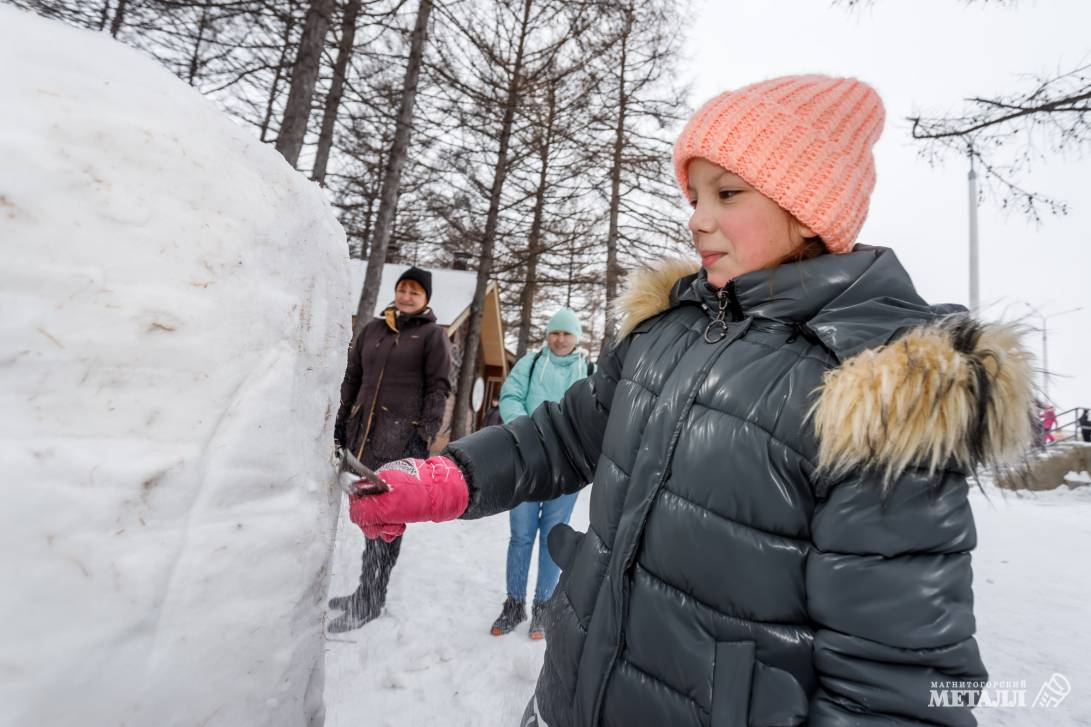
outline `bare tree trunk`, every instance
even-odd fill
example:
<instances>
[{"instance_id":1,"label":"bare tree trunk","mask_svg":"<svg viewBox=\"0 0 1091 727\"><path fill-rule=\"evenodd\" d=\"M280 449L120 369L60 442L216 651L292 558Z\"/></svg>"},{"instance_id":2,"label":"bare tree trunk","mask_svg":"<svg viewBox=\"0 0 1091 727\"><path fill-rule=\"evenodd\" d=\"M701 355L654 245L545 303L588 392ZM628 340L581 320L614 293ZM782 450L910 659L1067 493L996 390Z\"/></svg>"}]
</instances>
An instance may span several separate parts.
<instances>
[{"instance_id":1,"label":"bare tree trunk","mask_svg":"<svg viewBox=\"0 0 1091 727\"><path fill-rule=\"evenodd\" d=\"M537 291L537 269L540 256L542 252L541 236L546 196L549 160L556 106L555 86L550 84L548 95L548 107L543 139L539 149L540 167L538 183L536 190L532 222L528 237L528 256L526 264L526 278L521 297L520 327L516 355L517 359L523 357L528 350L534 299Z\"/></svg>"},{"instance_id":2,"label":"bare tree trunk","mask_svg":"<svg viewBox=\"0 0 1091 727\"><path fill-rule=\"evenodd\" d=\"M198 30L188 69L188 81L189 85L193 86L200 64L200 51L208 21L208 0L203 0L201 13L198 25Z\"/></svg>"},{"instance_id":3,"label":"bare tree trunk","mask_svg":"<svg viewBox=\"0 0 1091 727\"><path fill-rule=\"evenodd\" d=\"M370 248L370 241L372 237L372 229L374 206L375 202L374 198L369 198L367 203L365 223L362 232L360 254L361 258L365 257L369 254Z\"/></svg>"},{"instance_id":4,"label":"bare tree trunk","mask_svg":"<svg viewBox=\"0 0 1091 727\"><path fill-rule=\"evenodd\" d=\"M357 329L369 321L377 301L382 274L393 229L393 220L397 204L401 175L405 164L411 132L414 107L429 19L433 5L433 0L420 0L414 28L411 38L410 49L392 146L381 189L379 208L373 234L369 246L368 263L363 288L357 310Z\"/></svg>"},{"instance_id":5,"label":"bare tree trunk","mask_svg":"<svg viewBox=\"0 0 1091 727\"><path fill-rule=\"evenodd\" d=\"M292 73L290 90L276 144L276 148L292 166L296 166L302 147L310 115L313 97L326 35L334 6L334 0L312 0L305 20L304 27Z\"/></svg>"},{"instance_id":6,"label":"bare tree trunk","mask_svg":"<svg viewBox=\"0 0 1091 727\"><path fill-rule=\"evenodd\" d=\"M279 92L280 83L283 77L283 70L286 64L291 41L291 35L294 28L295 17L290 7L286 14L283 42L273 82L271 86L265 114L260 129L260 141L265 141L272 118L275 102Z\"/></svg>"},{"instance_id":7,"label":"bare tree trunk","mask_svg":"<svg viewBox=\"0 0 1091 727\"><path fill-rule=\"evenodd\" d=\"M621 54L619 68L618 94L616 109L617 118L611 164L608 236L606 241L607 257L605 276L606 290L605 321L603 345L604 349L612 343L616 330L616 322L614 318L614 302L618 293L620 274L617 251L619 232L618 225L620 205L620 191L624 144L627 96L625 87L627 55L627 45L632 25L632 13L627 16L624 32L621 39Z\"/></svg>"},{"instance_id":8,"label":"bare tree trunk","mask_svg":"<svg viewBox=\"0 0 1091 727\"><path fill-rule=\"evenodd\" d=\"M533 0L524 0L524 11L516 55L505 102L503 119L499 131L499 146L490 193L490 202L481 245L475 290L471 305L467 331L453 409L451 432L451 441L466 435L470 429L467 414L470 414L471 389L476 371L477 354L484 311L485 294L491 273L501 197L508 170L508 153L515 113L520 94L520 76L522 72L524 51Z\"/></svg>"},{"instance_id":9,"label":"bare tree trunk","mask_svg":"<svg viewBox=\"0 0 1091 727\"><path fill-rule=\"evenodd\" d=\"M516 360L524 356L529 348L529 341L532 328L533 304L537 289L537 265L541 253L538 244L538 239L533 229L528 240L528 256L526 264L526 276L520 299L520 325L516 353ZM539 223L540 202L536 200L534 213L535 217L534 223Z\"/></svg>"},{"instance_id":10,"label":"bare tree trunk","mask_svg":"<svg viewBox=\"0 0 1091 727\"><path fill-rule=\"evenodd\" d=\"M377 213L376 207L380 202L382 192L381 179L377 189L368 189L367 198L367 216L364 229L365 235L361 249L361 259L369 259L374 243L374 229ZM385 136L381 141L380 146L381 150L375 162L376 169L386 170L388 161L386 155L389 151L386 144ZM374 310L374 303L371 303L371 310Z\"/></svg>"},{"instance_id":11,"label":"bare tree trunk","mask_svg":"<svg viewBox=\"0 0 1091 727\"><path fill-rule=\"evenodd\" d=\"M331 86L327 96L312 175L312 179L320 184L324 184L329 156L332 145L337 114L341 102L346 75L346 70L353 54L356 26L362 0L349 0L344 9L342 19L342 29L337 58L334 65Z\"/></svg>"},{"instance_id":12,"label":"bare tree trunk","mask_svg":"<svg viewBox=\"0 0 1091 727\"><path fill-rule=\"evenodd\" d=\"M575 249L573 245L569 252L568 279L566 282L566 298L565 307L571 308L571 304L573 287L573 280L575 276Z\"/></svg>"},{"instance_id":13,"label":"bare tree trunk","mask_svg":"<svg viewBox=\"0 0 1091 727\"><path fill-rule=\"evenodd\" d=\"M124 21L124 16L128 0L119 0L110 27L110 33L112 37L116 37L122 26Z\"/></svg>"}]
</instances>

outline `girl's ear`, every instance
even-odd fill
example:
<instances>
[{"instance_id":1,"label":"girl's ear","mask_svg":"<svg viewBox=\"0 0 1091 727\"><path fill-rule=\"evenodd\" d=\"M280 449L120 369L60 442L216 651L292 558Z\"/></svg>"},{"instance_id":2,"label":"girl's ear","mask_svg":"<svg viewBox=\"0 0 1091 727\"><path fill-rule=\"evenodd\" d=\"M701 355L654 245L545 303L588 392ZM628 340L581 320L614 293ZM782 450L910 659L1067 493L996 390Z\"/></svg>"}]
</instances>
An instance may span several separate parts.
<instances>
[{"instance_id":1,"label":"girl's ear","mask_svg":"<svg viewBox=\"0 0 1091 727\"><path fill-rule=\"evenodd\" d=\"M819 236L813 230L794 217L792 217L792 223L795 231L799 233L804 240Z\"/></svg>"}]
</instances>

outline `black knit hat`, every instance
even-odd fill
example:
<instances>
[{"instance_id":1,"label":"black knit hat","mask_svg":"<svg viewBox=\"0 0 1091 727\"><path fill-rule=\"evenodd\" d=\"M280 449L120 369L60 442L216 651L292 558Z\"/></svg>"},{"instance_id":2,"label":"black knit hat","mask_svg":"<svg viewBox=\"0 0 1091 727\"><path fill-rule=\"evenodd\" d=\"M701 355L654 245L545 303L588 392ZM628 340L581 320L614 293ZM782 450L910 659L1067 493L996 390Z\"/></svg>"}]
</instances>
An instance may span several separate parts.
<instances>
[{"instance_id":1,"label":"black knit hat","mask_svg":"<svg viewBox=\"0 0 1091 727\"><path fill-rule=\"evenodd\" d=\"M395 289L404 280L411 280L421 285L425 291L426 301L430 301L432 294L432 275L430 271L411 266L399 277L395 284Z\"/></svg>"}]
</instances>

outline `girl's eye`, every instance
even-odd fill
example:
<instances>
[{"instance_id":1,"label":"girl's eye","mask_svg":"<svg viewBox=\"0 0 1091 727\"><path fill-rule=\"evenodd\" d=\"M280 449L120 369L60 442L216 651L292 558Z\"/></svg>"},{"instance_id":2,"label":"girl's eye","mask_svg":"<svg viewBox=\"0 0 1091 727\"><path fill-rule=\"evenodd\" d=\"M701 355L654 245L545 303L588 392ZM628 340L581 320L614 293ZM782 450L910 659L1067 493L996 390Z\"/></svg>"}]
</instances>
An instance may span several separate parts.
<instances>
[{"instance_id":1,"label":"girl's eye","mask_svg":"<svg viewBox=\"0 0 1091 727\"><path fill-rule=\"evenodd\" d=\"M728 200L740 193L738 190L719 190L719 196L721 200Z\"/></svg>"}]
</instances>

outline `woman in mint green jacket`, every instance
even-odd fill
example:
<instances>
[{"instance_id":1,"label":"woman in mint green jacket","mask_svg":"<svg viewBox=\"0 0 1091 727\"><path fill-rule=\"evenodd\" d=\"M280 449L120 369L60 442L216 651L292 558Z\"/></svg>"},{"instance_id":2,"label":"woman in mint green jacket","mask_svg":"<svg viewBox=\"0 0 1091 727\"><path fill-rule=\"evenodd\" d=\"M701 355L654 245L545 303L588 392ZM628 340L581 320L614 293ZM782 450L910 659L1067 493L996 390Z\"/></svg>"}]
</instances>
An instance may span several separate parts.
<instances>
[{"instance_id":1,"label":"woman in mint green jacket","mask_svg":"<svg viewBox=\"0 0 1091 727\"><path fill-rule=\"evenodd\" d=\"M535 640L545 638L545 627L542 621L543 608L556 586L561 571L548 554L547 535L555 525L567 522L573 510L578 493L574 492L546 502L525 502L510 511L510 537L506 564L507 598L491 630L492 635L497 636L509 633L526 618L525 600L530 562L536 537L539 541L539 564L529 634ZM547 327L547 345L535 352L529 353L517 362L502 387L499 407L501 418L505 423L530 414L545 401L558 402L569 387L590 373L591 366L583 352L575 350L583 332L575 312L563 307L553 315Z\"/></svg>"}]
</instances>

